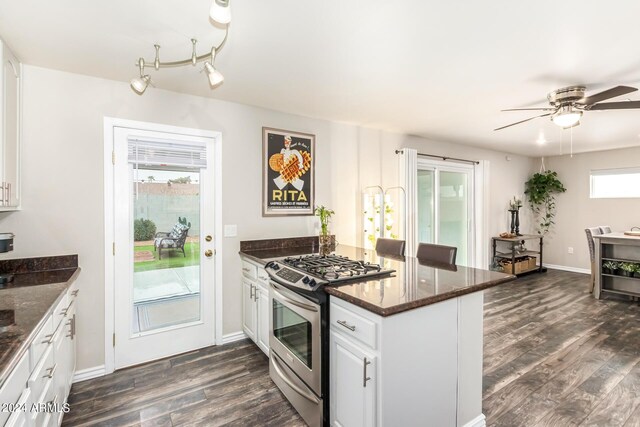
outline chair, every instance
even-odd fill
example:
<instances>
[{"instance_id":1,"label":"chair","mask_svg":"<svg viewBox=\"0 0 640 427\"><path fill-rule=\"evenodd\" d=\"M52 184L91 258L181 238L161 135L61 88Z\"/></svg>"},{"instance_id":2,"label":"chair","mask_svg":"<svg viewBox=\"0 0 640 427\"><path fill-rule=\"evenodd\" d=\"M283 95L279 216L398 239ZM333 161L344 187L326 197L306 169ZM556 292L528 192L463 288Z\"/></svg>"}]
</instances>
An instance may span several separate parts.
<instances>
[{"instance_id":1,"label":"chair","mask_svg":"<svg viewBox=\"0 0 640 427\"><path fill-rule=\"evenodd\" d=\"M376 244L375 251L376 249L377 254L381 256L388 255L396 257L403 257L405 249L405 241L401 240L385 238L378 238Z\"/></svg>"},{"instance_id":2,"label":"chair","mask_svg":"<svg viewBox=\"0 0 640 427\"><path fill-rule=\"evenodd\" d=\"M416 256L419 261L428 261L452 265L455 265L457 252L457 248L450 246L432 244L424 243L420 243L417 250Z\"/></svg>"},{"instance_id":3,"label":"chair","mask_svg":"<svg viewBox=\"0 0 640 427\"><path fill-rule=\"evenodd\" d=\"M601 234L605 234L613 232L610 226L599 226L598 228L600 229L601 233Z\"/></svg>"},{"instance_id":4,"label":"chair","mask_svg":"<svg viewBox=\"0 0 640 427\"><path fill-rule=\"evenodd\" d=\"M185 258L186 254L184 248L190 227L188 225L177 223L170 232L159 232L155 235L154 244L154 248L158 253L160 260L161 258L161 253L162 249L181 249Z\"/></svg>"},{"instance_id":5,"label":"chair","mask_svg":"<svg viewBox=\"0 0 640 427\"><path fill-rule=\"evenodd\" d=\"M604 234L601 229L601 227L594 227L585 229L585 232L587 237L590 257L591 265L591 279L590 292L593 292L595 285L595 243L593 237L595 235L599 235Z\"/></svg>"}]
</instances>

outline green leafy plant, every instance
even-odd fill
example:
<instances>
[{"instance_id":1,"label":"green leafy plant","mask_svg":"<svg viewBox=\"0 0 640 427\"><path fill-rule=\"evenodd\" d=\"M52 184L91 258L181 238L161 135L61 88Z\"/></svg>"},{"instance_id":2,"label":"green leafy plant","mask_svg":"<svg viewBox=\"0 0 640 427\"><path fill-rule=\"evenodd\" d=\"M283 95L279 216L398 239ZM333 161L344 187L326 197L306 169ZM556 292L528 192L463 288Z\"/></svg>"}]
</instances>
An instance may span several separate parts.
<instances>
[{"instance_id":1,"label":"green leafy plant","mask_svg":"<svg viewBox=\"0 0 640 427\"><path fill-rule=\"evenodd\" d=\"M625 276L632 276L636 268L636 264L634 263L627 262L623 262L621 263L620 264L620 268Z\"/></svg>"},{"instance_id":2,"label":"green leafy plant","mask_svg":"<svg viewBox=\"0 0 640 427\"><path fill-rule=\"evenodd\" d=\"M152 220L148 219L134 219L134 241L143 241L152 240L155 236L157 230L156 225Z\"/></svg>"},{"instance_id":3,"label":"green leafy plant","mask_svg":"<svg viewBox=\"0 0 640 427\"><path fill-rule=\"evenodd\" d=\"M525 194L528 196L529 204L538 221L538 234L546 234L554 223L554 219L556 212L555 194L563 193L567 190L559 179L556 172L548 170L543 172L534 174L525 184Z\"/></svg>"},{"instance_id":4,"label":"green leafy plant","mask_svg":"<svg viewBox=\"0 0 640 427\"><path fill-rule=\"evenodd\" d=\"M609 274L615 274L619 267L618 268L618 263L613 261L606 261L608 262L604 262L602 266L605 271Z\"/></svg>"},{"instance_id":5,"label":"green leafy plant","mask_svg":"<svg viewBox=\"0 0 640 427\"><path fill-rule=\"evenodd\" d=\"M323 206L319 206L315 208L315 215L319 217L321 225L321 235L328 236L329 234L328 226L330 221L331 216L336 212Z\"/></svg>"}]
</instances>

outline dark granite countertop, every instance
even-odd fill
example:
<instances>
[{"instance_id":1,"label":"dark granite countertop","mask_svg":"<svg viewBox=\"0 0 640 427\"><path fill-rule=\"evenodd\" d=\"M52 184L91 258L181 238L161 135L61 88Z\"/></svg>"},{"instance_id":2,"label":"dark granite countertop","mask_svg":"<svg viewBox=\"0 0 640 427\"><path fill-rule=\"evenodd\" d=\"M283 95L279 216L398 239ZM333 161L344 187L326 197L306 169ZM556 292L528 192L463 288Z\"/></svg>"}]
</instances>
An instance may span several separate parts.
<instances>
[{"instance_id":1,"label":"dark granite countertop","mask_svg":"<svg viewBox=\"0 0 640 427\"><path fill-rule=\"evenodd\" d=\"M21 272L15 273L13 281L0 288L0 343L0 388L16 364L27 350L35 334L39 329L46 317L62 297L64 293L75 280L80 272L80 267L68 267L49 271Z\"/></svg>"},{"instance_id":2,"label":"dark granite countertop","mask_svg":"<svg viewBox=\"0 0 640 427\"><path fill-rule=\"evenodd\" d=\"M369 280L364 282L352 282L324 287L326 293L349 302L381 316L387 316L479 291L514 280L515 276L492 271L460 266L451 267L446 265L431 264L431 265L422 264L414 257L395 259L379 257L376 251L342 245L338 245L333 253L355 259L381 264L396 271L392 276ZM312 246L283 249L268 249L240 252L240 255L259 263L264 264L270 260L286 256L302 255L318 252L318 248Z\"/></svg>"}]
</instances>

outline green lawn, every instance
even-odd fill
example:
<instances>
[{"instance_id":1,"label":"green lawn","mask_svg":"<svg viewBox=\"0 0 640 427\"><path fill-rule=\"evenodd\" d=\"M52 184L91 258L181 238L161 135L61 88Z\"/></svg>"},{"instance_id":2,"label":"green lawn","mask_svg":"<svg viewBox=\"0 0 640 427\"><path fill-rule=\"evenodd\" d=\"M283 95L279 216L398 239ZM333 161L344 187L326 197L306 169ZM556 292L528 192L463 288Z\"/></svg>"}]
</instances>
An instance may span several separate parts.
<instances>
[{"instance_id":1,"label":"green lawn","mask_svg":"<svg viewBox=\"0 0 640 427\"><path fill-rule=\"evenodd\" d=\"M186 243L185 248L186 258L180 249L162 249L162 259L158 261L158 253L154 251L154 245L142 246L134 246L134 251L149 251L154 254L155 259L151 261L134 262L134 272L138 272L161 269L173 268L190 266L199 264L200 254L200 247L199 243Z\"/></svg>"}]
</instances>

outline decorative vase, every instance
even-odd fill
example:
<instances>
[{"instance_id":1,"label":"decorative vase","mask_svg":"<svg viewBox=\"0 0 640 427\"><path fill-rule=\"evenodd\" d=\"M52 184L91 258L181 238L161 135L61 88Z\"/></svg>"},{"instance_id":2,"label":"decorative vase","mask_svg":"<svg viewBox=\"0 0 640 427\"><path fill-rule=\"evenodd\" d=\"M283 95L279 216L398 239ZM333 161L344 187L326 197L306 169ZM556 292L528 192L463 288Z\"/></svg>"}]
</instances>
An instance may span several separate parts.
<instances>
[{"instance_id":1,"label":"decorative vase","mask_svg":"<svg viewBox=\"0 0 640 427\"><path fill-rule=\"evenodd\" d=\"M511 217L510 232L512 234L517 234L516 231L516 215L518 211L517 209L511 209L507 210L511 213Z\"/></svg>"}]
</instances>

